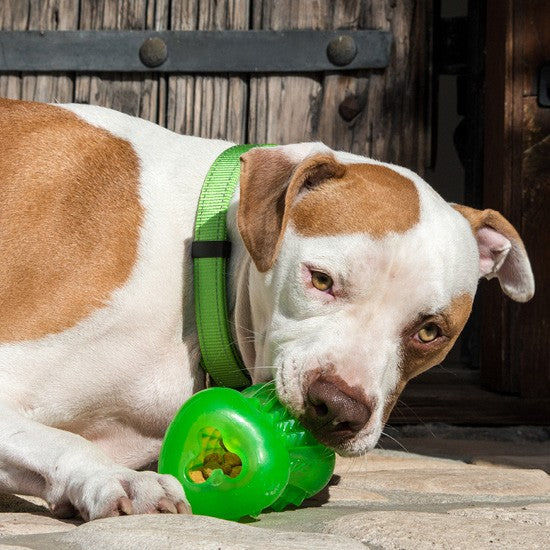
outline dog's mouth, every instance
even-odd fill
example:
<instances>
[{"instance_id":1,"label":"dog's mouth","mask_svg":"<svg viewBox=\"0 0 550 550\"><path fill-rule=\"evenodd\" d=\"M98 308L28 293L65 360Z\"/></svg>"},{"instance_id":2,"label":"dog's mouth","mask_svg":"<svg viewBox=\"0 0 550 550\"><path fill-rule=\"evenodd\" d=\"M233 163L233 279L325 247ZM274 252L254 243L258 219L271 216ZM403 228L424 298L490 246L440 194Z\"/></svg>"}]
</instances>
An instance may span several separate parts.
<instances>
[{"instance_id":1,"label":"dog's mouth","mask_svg":"<svg viewBox=\"0 0 550 550\"><path fill-rule=\"evenodd\" d=\"M312 424L308 418L303 414L293 414L300 422L313 436L318 442L334 451L341 456L350 457L362 455L373 449L376 445L380 434L376 429L372 432L364 430L357 431L349 422L330 422L325 425Z\"/></svg>"},{"instance_id":2,"label":"dog's mouth","mask_svg":"<svg viewBox=\"0 0 550 550\"><path fill-rule=\"evenodd\" d=\"M365 422L363 418L358 420L340 419L334 415L325 404L315 405L308 404L300 413L293 412L294 415L309 432L322 444L330 448L342 456L356 456L364 454L374 448L382 431L377 429L375 422Z\"/></svg>"},{"instance_id":3,"label":"dog's mouth","mask_svg":"<svg viewBox=\"0 0 550 550\"><path fill-rule=\"evenodd\" d=\"M352 453L357 454L364 451L364 443L370 439L369 435L372 430L373 422L373 413L376 407L375 399L368 399L363 391L355 387L350 387L339 374L322 372L314 375L307 382L303 390L304 411L300 419L319 441L340 453Z\"/></svg>"},{"instance_id":4,"label":"dog's mouth","mask_svg":"<svg viewBox=\"0 0 550 550\"><path fill-rule=\"evenodd\" d=\"M313 407L316 409L313 415L306 413L300 416L300 421L314 436L321 443L336 450L347 446L358 435L358 427L351 422L346 420L342 421L331 417L326 405L318 405Z\"/></svg>"},{"instance_id":5,"label":"dog's mouth","mask_svg":"<svg viewBox=\"0 0 550 550\"><path fill-rule=\"evenodd\" d=\"M274 379L276 390L280 401L311 433L319 442L343 456L353 456L363 454L373 448L378 440L379 432L377 428L379 422L378 399L373 396L368 397L363 389L356 387L350 387L336 371L335 367L310 370L301 369L302 363L291 357L284 361L280 355L275 362L278 363Z\"/></svg>"},{"instance_id":6,"label":"dog's mouth","mask_svg":"<svg viewBox=\"0 0 550 550\"><path fill-rule=\"evenodd\" d=\"M311 426L303 415L300 419L301 423L306 427L319 442L335 451L338 454L342 456L356 456L364 454L374 448L378 439L377 434L363 434L363 432L359 432L348 422L339 422L331 423L325 426Z\"/></svg>"}]
</instances>

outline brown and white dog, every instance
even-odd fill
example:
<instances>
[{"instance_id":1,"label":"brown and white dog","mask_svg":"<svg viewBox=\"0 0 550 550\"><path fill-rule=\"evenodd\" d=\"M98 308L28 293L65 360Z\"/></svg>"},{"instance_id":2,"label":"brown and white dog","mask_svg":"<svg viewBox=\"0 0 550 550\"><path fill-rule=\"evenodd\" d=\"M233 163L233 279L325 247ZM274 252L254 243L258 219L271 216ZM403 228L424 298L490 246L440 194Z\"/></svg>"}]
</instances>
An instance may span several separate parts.
<instances>
[{"instance_id":1,"label":"brown and white dog","mask_svg":"<svg viewBox=\"0 0 550 550\"><path fill-rule=\"evenodd\" d=\"M80 105L49 105L0 99L0 491L41 495L60 516L77 510L86 520L121 513L187 510L181 485L172 477L135 469L155 461L166 427L182 403L203 386L194 317L190 252L196 206L204 176L216 157L231 143L177 135L153 124L103 108ZM389 413L407 380L442 361L467 321L479 277L497 277L505 293L515 300L527 301L534 292L533 276L522 241L512 226L499 213L449 205L418 176L406 169L327 148L319 142L249 150L243 157L240 185L227 217L233 248L229 278L230 311L234 336L254 382L273 380L280 398L323 441L345 455L363 454L375 445Z\"/></svg>"}]
</instances>

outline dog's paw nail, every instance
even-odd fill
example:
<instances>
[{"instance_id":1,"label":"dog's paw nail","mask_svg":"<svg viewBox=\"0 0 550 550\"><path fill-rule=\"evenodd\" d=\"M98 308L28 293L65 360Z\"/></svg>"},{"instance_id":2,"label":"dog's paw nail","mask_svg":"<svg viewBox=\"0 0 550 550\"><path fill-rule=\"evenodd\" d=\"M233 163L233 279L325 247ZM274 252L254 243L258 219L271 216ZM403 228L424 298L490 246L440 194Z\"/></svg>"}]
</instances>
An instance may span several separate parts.
<instances>
[{"instance_id":1,"label":"dog's paw nail","mask_svg":"<svg viewBox=\"0 0 550 550\"><path fill-rule=\"evenodd\" d=\"M177 514L191 514L191 509L188 503L182 500L181 500L176 503Z\"/></svg>"},{"instance_id":2,"label":"dog's paw nail","mask_svg":"<svg viewBox=\"0 0 550 550\"><path fill-rule=\"evenodd\" d=\"M174 514L178 513L176 506L172 501L165 497L162 497L159 501L157 505L157 510L161 513L169 513Z\"/></svg>"},{"instance_id":3,"label":"dog's paw nail","mask_svg":"<svg viewBox=\"0 0 550 550\"><path fill-rule=\"evenodd\" d=\"M117 504L117 508L119 513L119 515L131 515L134 513L133 506L131 500L127 497L120 497Z\"/></svg>"}]
</instances>

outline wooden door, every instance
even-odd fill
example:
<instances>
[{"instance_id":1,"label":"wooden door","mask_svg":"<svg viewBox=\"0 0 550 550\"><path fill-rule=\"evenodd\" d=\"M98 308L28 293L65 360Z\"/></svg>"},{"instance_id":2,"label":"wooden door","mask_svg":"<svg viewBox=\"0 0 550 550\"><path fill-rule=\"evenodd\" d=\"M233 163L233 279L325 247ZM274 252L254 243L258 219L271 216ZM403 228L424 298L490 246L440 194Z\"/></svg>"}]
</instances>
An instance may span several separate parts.
<instances>
[{"instance_id":1,"label":"wooden door","mask_svg":"<svg viewBox=\"0 0 550 550\"><path fill-rule=\"evenodd\" d=\"M526 304L517 304L503 298L496 284L485 284L482 309L483 323L482 381L488 388L527 399L536 398L550 400L550 290L548 286L550 263L550 108L538 105L538 75L543 63L550 62L550 3L546 0L489 0L487 16L487 44L485 100L485 162L484 205L502 211L518 229L523 238L533 266L536 283L535 299ZM550 422L550 416L540 421Z\"/></svg>"}]
</instances>

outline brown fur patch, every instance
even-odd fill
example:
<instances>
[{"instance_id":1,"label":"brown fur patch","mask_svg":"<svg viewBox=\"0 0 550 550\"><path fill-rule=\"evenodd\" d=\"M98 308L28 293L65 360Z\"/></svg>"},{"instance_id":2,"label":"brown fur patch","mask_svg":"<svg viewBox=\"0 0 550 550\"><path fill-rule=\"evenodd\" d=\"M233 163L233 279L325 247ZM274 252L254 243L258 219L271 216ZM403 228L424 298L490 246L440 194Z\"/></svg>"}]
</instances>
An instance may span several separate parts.
<instances>
[{"instance_id":1,"label":"brown fur patch","mask_svg":"<svg viewBox=\"0 0 550 550\"><path fill-rule=\"evenodd\" d=\"M238 216L238 227L244 242L259 271L265 272L272 266L279 250L292 206L298 193L304 188L317 185L322 181L335 177L340 177L344 172L344 166L336 161L332 155L315 155L297 166L291 162L283 151L261 149L253 149L241 157L240 197Z\"/></svg>"},{"instance_id":2,"label":"brown fur patch","mask_svg":"<svg viewBox=\"0 0 550 550\"><path fill-rule=\"evenodd\" d=\"M385 400L383 417L385 423L407 382L411 379L434 366L441 363L455 343L463 328L470 314L473 300L469 294L465 293L454 298L448 308L440 314L413 324L406 328L403 334L403 356L401 374L401 378L394 392ZM423 324L434 322L441 327L445 338L432 344L414 346L410 341L410 337L420 329Z\"/></svg>"},{"instance_id":3,"label":"brown fur patch","mask_svg":"<svg viewBox=\"0 0 550 550\"><path fill-rule=\"evenodd\" d=\"M414 182L385 166L370 164L342 164L331 154L317 154L298 164L293 164L282 150L257 148L241 156L240 196L238 219L238 227L244 242L259 271L264 272L271 268L278 252L286 226L291 219L297 231L307 236L342 234L364 232L380 238L390 232L405 232L418 222L420 214L419 198Z\"/></svg>"},{"instance_id":4,"label":"brown fur patch","mask_svg":"<svg viewBox=\"0 0 550 550\"><path fill-rule=\"evenodd\" d=\"M129 143L83 121L67 110L50 105L0 99L0 341L8 342L34 339L69 328L98 308L105 306L112 292L126 281L136 260L140 225L143 217L139 196L139 160Z\"/></svg>"},{"instance_id":5,"label":"brown fur patch","mask_svg":"<svg viewBox=\"0 0 550 550\"><path fill-rule=\"evenodd\" d=\"M419 197L416 187L412 181L386 166L362 163L358 164L342 165L346 169L340 177L328 180L313 188L301 198L294 208L291 217L297 232L307 236L316 236L365 232L376 238L382 237L391 232L403 233L418 223L420 215Z\"/></svg>"},{"instance_id":6,"label":"brown fur patch","mask_svg":"<svg viewBox=\"0 0 550 550\"><path fill-rule=\"evenodd\" d=\"M243 240L257 267L261 271L267 271L271 266L277 253L281 234L283 229L285 206L285 195L294 167L285 154L276 150L256 148L241 156L240 189L240 195L238 215L238 227Z\"/></svg>"}]
</instances>

